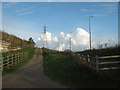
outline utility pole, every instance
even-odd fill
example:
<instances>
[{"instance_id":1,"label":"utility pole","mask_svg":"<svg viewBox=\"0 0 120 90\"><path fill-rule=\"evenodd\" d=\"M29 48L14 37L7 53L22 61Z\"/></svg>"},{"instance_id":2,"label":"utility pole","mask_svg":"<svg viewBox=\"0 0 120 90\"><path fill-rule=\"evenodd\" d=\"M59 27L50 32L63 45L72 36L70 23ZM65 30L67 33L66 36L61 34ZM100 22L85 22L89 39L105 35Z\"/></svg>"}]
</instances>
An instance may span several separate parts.
<instances>
[{"instance_id":1,"label":"utility pole","mask_svg":"<svg viewBox=\"0 0 120 90\"><path fill-rule=\"evenodd\" d=\"M71 36L70 37L70 52L72 48ZM71 33L72 33L72 32L71 31Z\"/></svg>"},{"instance_id":2,"label":"utility pole","mask_svg":"<svg viewBox=\"0 0 120 90\"><path fill-rule=\"evenodd\" d=\"M70 38L70 52L71 50L71 36Z\"/></svg>"},{"instance_id":3,"label":"utility pole","mask_svg":"<svg viewBox=\"0 0 120 90\"><path fill-rule=\"evenodd\" d=\"M93 16L89 16L89 28L90 40L90 51L91 49L91 25L90 18L94 17Z\"/></svg>"},{"instance_id":4,"label":"utility pole","mask_svg":"<svg viewBox=\"0 0 120 90\"><path fill-rule=\"evenodd\" d=\"M64 38L62 36L62 51L63 49L63 42Z\"/></svg>"},{"instance_id":5,"label":"utility pole","mask_svg":"<svg viewBox=\"0 0 120 90\"><path fill-rule=\"evenodd\" d=\"M111 39L109 39L109 47L111 47Z\"/></svg>"}]
</instances>

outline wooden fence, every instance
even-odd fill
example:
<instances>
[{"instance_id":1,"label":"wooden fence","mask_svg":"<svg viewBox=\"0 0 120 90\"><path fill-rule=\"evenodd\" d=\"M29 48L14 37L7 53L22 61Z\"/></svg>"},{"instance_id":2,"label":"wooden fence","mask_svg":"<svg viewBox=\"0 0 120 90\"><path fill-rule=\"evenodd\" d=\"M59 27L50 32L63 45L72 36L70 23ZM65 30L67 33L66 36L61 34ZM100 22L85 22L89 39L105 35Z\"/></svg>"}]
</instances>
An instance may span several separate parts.
<instances>
[{"instance_id":1,"label":"wooden fence","mask_svg":"<svg viewBox=\"0 0 120 90\"><path fill-rule=\"evenodd\" d=\"M1 58L2 63L1 67L2 65L1 69L2 67L2 72L7 69L8 69L13 66L24 60L28 57L28 52L21 52L23 53L10 54L12 55L5 56Z\"/></svg>"},{"instance_id":2,"label":"wooden fence","mask_svg":"<svg viewBox=\"0 0 120 90\"><path fill-rule=\"evenodd\" d=\"M72 55L72 56L74 59L74 63L72 64L77 65L75 64L79 65L83 64L93 69L98 71L99 70L107 70L116 69L120 69L120 55L108 56L101 56L103 57L96 56L94 57L89 55L85 55L77 53L69 52L45 52L43 53L47 55L52 54L54 56L64 54L68 54Z\"/></svg>"},{"instance_id":3,"label":"wooden fence","mask_svg":"<svg viewBox=\"0 0 120 90\"><path fill-rule=\"evenodd\" d=\"M96 56L96 70L103 70L116 69L120 69L120 55L115 55L113 56L106 56L100 57Z\"/></svg>"},{"instance_id":4,"label":"wooden fence","mask_svg":"<svg viewBox=\"0 0 120 90\"><path fill-rule=\"evenodd\" d=\"M2 55L0 51L0 74L2 71Z\"/></svg>"},{"instance_id":5,"label":"wooden fence","mask_svg":"<svg viewBox=\"0 0 120 90\"><path fill-rule=\"evenodd\" d=\"M76 59L74 59L76 63L80 65L81 64L87 65L88 66L92 68L92 69L99 70L105 70L116 69L120 69L120 55L109 56L97 57L99 56L93 57L92 57L89 55L75 54L73 54L73 57Z\"/></svg>"}]
</instances>

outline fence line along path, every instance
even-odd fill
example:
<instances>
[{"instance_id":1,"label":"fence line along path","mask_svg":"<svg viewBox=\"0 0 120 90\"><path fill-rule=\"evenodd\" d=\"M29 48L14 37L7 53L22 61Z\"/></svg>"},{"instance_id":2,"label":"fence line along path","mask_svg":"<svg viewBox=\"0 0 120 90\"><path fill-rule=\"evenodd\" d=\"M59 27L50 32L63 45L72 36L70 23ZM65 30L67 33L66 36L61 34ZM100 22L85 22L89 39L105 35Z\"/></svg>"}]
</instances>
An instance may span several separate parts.
<instances>
[{"instance_id":1,"label":"fence line along path","mask_svg":"<svg viewBox=\"0 0 120 90\"><path fill-rule=\"evenodd\" d=\"M116 69L120 69L120 55L107 56L103 56L99 57L100 56L92 57L89 55L75 54L73 54L74 59L75 57L75 62L80 65L81 64L82 64L86 65L93 69L98 70L107 70Z\"/></svg>"},{"instance_id":2,"label":"fence line along path","mask_svg":"<svg viewBox=\"0 0 120 90\"><path fill-rule=\"evenodd\" d=\"M120 55L115 55L113 56L104 56L100 57L96 56L96 70L105 70L116 69L120 69Z\"/></svg>"},{"instance_id":3,"label":"fence line along path","mask_svg":"<svg viewBox=\"0 0 120 90\"><path fill-rule=\"evenodd\" d=\"M25 65L14 72L12 73L10 73L3 77L3 88L65 88L65 86L61 85L61 84L54 81L50 78L48 77L44 74L43 61L42 50L40 49L36 49L34 55L34 57L27 63Z\"/></svg>"},{"instance_id":4,"label":"fence line along path","mask_svg":"<svg viewBox=\"0 0 120 90\"><path fill-rule=\"evenodd\" d=\"M2 65L3 63L2 68L3 70L1 71L3 71L10 68L11 67L26 59L28 56L28 52L20 52L22 53L17 53L5 56L1 58L2 60Z\"/></svg>"}]
</instances>

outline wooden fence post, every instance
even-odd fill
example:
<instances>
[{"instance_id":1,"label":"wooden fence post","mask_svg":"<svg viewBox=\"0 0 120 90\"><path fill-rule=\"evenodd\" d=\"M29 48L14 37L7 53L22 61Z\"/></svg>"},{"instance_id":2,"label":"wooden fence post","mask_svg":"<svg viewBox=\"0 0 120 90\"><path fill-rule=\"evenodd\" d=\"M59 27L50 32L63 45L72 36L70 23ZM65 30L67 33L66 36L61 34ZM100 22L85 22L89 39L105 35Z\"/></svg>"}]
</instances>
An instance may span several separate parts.
<instances>
[{"instance_id":1,"label":"wooden fence post","mask_svg":"<svg viewBox=\"0 0 120 90\"><path fill-rule=\"evenodd\" d=\"M28 52L21 52L23 53L18 53L9 55L4 57L0 57L0 70L2 73L4 69L7 69L15 65L16 64L17 64L23 60L27 58L28 58Z\"/></svg>"},{"instance_id":2,"label":"wooden fence post","mask_svg":"<svg viewBox=\"0 0 120 90\"><path fill-rule=\"evenodd\" d=\"M18 64L18 56L17 55L19 54L15 54L16 63Z\"/></svg>"},{"instance_id":3,"label":"wooden fence post","mask_svg":"<svg viewBox=\"0 0 120 90\"><path fill-rule=\"evenodd\" d=\"M28 56L28 52L25 52L25 57L27 60Z\"/></svg>"},{"instance_id":4,"label":"wooden fence post","mask_svg":"<svg viewBox=\"0 0 120 90\"><path fill-rule=\"evenodd\" d=\"M9 56L7 56L7 68L9 68Z\"/></svg>"},{"instance_id":5,"label":"wooden fence post","mask_svg":"<svg viewBox=\"0 0 120 90\"><path fill-rule=\"evenodd\" d=\"M3 70L3 62L2 55L0 55L0 72L4 71Z\"/></svg>"},{"instance_id":6,"label":"wooden fence post","mask_svg":"<svg viewBox=\"0 0 120 90\"><path fill-rule=\"evenodd\" d=\"M98 65L99 62L99 59L97 55L96 58L96 69L98 72L99 67L99 63Z\"/></svg>"},{"instance_id":7,"label":"wooden fence post","mask_svg":"<svg viewBox=\"0 0 120 90\"><path fill-rule=\"evenodd\" d=\"M88 62L90 62L90 57L91 56L87 55Z\"/></svg>"},{"instance_id":8,"label":"wooden fence post","mask_svg":"<svg viewBox=\"0 0 120 90\"><path fill-rule=\"evenodd\" d=\"M20 53L17 54L18 64L20 61Z\"/></svg>"},{"instance_id":9,"label":"wooden fence post","mask_svg":"<svg viewBox=\"0 0 120 90\"><path fill-rule=\"evenodd\" d=\"M17 64L16 63L15 60L15 55L14 54L12 55L13 61L13 65Z\"/></svg>"},{"instance_id":10,"label":"wooden fence post","mask_svg":"<svg viewBox=\"0 0 120 90\"><path fill-rule=\"evenodd\" d=\"M20 60L23 60L23 53L20 53Z\"/></svg>"},{"instance_id":11,"label":"wooden fence post","mask_svg":"<svg viewBox=\"0 0 120 90\"><path fill-rule=\"evenodd\" d=\"M13 66L14 65L13 62L13 53L11 56L11 65Z\"/></svg>"}]
</instances>

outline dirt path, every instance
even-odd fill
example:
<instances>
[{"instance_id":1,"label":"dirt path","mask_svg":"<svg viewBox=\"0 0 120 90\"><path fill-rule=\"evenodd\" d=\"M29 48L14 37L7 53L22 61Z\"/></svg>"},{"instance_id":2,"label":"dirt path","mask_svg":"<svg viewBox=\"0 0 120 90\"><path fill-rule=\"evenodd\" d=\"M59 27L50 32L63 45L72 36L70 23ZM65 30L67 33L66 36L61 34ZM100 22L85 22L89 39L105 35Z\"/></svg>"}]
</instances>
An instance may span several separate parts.
<instances>
[{"instance_id":1,"label":"dirt path","mask_svg":"<svg viewBox=\"0 0 120 90\"><path fill-rule=\"evenodd\" d=\"M34 59L32 59L24 66L14 72L7 75L2 78L2 87L5 88L65 88L65 86L63 86L56 82L51 79L44 74L43 66L42 55L42 51L41 49L37 49L35 50L35 54L33 58Z\"/></svg>"}]
</instances>

